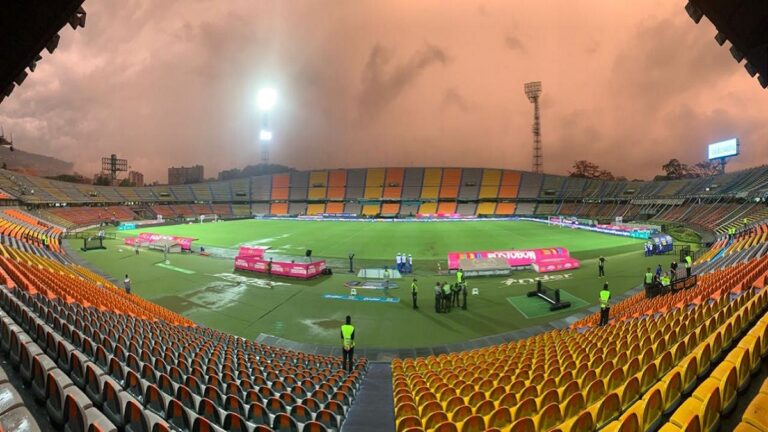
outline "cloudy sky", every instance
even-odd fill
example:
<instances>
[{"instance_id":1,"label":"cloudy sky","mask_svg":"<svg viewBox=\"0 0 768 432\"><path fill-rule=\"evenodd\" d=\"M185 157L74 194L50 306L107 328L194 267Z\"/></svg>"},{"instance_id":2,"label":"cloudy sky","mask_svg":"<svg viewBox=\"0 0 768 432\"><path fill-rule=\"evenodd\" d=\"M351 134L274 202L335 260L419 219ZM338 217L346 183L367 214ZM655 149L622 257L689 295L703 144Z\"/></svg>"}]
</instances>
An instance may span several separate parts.
<instances>
[{"instance_id":1,"label":"cloudy sky","mask_svg":"<svg viewBox=\"0 0 768 432\"><path fill-rule=\"evenodd\" d=\"M60 45L0 107L0 124L13 132L19 148L74 161L79 172L93 174L101 157L115 152L152 180L166 181L166 167L202 163L210 177L222 169L258 163L256 90L265 84L279 88L280 100L272 119L275 131L271 161L303 169L378 166L468 166L531 169L531 107L522 90L525 81L543 81L542 128L546 172L565 174L575 159L587 159L628 178L651 178L673 156L691 164L706 158L706 143L735 136L742 138L742 155L731 163L732 170L768 162L767 94L713 38L716 31L706 19L696 26L683 10L685 1L521 0L488 1L404 0L265 1L241 0L86 0L87 24L84 29L63 28Z\"/></svg>"}]
</instances>

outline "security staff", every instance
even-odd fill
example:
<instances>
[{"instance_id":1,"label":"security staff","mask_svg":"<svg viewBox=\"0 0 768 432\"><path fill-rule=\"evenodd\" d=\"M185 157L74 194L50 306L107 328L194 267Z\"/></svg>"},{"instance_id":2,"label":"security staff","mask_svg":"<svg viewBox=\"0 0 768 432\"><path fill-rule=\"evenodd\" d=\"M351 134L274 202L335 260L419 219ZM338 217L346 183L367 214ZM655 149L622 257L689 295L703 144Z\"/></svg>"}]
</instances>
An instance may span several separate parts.
<instances>
[{"instance_id":1,"label":"security staff","mask_svg":"<svg viewBox=\"0 0 768 432\"><path fill-rule=\"evenodd\" d=\"M451 288L449 284L444 282L442 286L443 296L443 312L450 312L451 306Z\"/></svg>"},{"instance_id":2,"label":"security staff","mask_svg":"<svg viewBox=\"0 0 768 432\"><path fill-rule=\"evenodd\" d=\"M343 370L347 370L350 374L354 366L353 361L355 341L354 343L355 333L355 327L351 323L351 317L346 315L346 323L341 326L341 334L343 353Z\"/></svg>"},{"instance_id":3,"label":"security staff","mask_svg":"<svg viewBox=\"0 0 768 432\"><path fill-rule=\"evenodd\" d=\"M385 266L384 269L383 273L384 285L385 290L387 290L389 287L389 281L391 273L390 272L389 268Z\"/></svg>"},{"instance_id":4,"label":"security staff","mask_svg":"<svg viewBox=\"0 0 768 432\"><path fill-rule=\"evenodd\" d=\"M686 277L690 277L691 276L692 258L689 253L685 258Z\"/></svg>"},{"instance_id":5,"label":"security staff","mask_svg":"<svg viewBox=\"0 0 768 432\"><path fill-rule=\"evenodd\" d=\"M438 281L434 289L435 299L435 309L436 313L440 313L442 310L441 304L442 302L442 292L441 285Z\"/></svg>"},{"instance_id":6,"label":"security staff","mask_svg":"<svg viewBox=\"0 0 768 432\"><path fill-rule=\"evenodd\" d=\"M600 256L598 260L599 277L604 277L605 275L605 269L604 271L605 263L605 258L602 256Z\"/></svg>"},{"instance_id":7,"label":"security staff","mask_svg":"<svg viewBox=\"0 0 768 432\"><path fill-rule=\"evenodd\" d=\"M418 291L417 280L418 279L414 278L411 285L412 297L412 301L413 309L418 309L417 300Z\"/></svg>"},{"instance_id":8,"label":"security staff","mask_svg":"<svg viewBox=\"0 0 768 432\"><path fill-rule=\"evenodd\" d=\"M654 281L654 273L651 272L651 268L649 266L644 276L644 285L646 294L646 298L650 298L653 296L652 289Z\"/></svg>"},{"instance_id":9,"label":"security staff","mask_svg":"<svg viewBox=\"0 0 768 432\"><path fill-rule=\"evenodd\" d=\"M459 284L463 283L464 279L464 274L462 269L460 268L456 271L457 283Z\"/></svg>"},{"instance_id":10,"label":"security staff","mask_svg":"<svg viewBox=\"0 0 768 432\"><path fill-rule=\"evenodd\" d=\"M459 298L462 284L456 284L451 287L452 297L452 306L459 307L461 306Z\"/></svg>"},{"instance_id":11,"label":"security staff","mask_svg":"<svg viewBox=\"0 0 768 432\"><path fill-rule=\"evenodd\" d=\"M462 287L463 304L462 308L463 310L467 310L467 292L468 290L466 282Z\"/></svg>"},{"instance_id":12,"label":"security staff","mask_svg":"<svg viewBox=\"0 0 768 432\"><path fill-rule=\"evenodd\" d=\"M608 288L608 283L606 282L603 287L599 294L600 300L600 309L601 307L600 316L600 327L604 326L608 324L609 320L610 302L611 294Z\"/></svg>"}]
</instances>

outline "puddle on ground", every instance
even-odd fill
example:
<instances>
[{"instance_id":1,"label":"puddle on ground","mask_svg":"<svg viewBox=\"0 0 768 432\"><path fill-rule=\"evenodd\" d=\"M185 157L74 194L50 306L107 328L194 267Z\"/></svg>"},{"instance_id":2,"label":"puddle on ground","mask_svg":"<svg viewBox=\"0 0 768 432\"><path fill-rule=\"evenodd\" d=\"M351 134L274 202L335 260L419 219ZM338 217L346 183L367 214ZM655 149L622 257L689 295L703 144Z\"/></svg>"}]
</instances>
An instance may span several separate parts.
<instances>
[{"instance_id":1,"label":"puddle on ground","mask_svg":"<svg viewBox=\"0 0 768 432\"><path fill-rule=\"evenodd\" d=\"M301 323L305 325L311 333L315 334L326 335L330 333L338 332L341 326L344 322L341 320L327 319L323 319L315 320L307 319L305 320L301 320Z\"/></svg>"}]
</instances>

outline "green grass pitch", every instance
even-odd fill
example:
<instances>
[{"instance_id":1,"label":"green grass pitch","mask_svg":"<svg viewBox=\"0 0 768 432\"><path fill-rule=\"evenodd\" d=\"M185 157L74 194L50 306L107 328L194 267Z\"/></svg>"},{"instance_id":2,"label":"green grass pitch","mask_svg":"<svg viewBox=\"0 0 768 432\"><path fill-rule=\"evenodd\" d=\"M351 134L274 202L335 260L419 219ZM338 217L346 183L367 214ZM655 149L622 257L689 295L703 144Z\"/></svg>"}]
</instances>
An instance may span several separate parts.
<instances>
[{"instance_id":1,"label":"green grass pitch","mask_svg":"<svg viewBox=\"0 0 768 432\"><path fill-rule=\"evenodd\" d=\"M643 257L642 241L524 221L494 221L399 223L319 221L242 220L226 222L167 226L117 232L119 239L105 242L107 249L82 253L85 260L121 281L125 273L130 274L134 293L184 315L200 324L249 338L265 333L298 341L321 344L338 344L338 327L346 315L351 315L358 329L357 346L387 348L429 346L457 342L538 324L563 317L594 304L603 281L608 281L614 294L618 294L639 284L646 267L668 266L671 256L650 258ZM510 276L469 279L469 287L479 289L481 295L469 297L468 311L454 310L448 314L434 313L433 288L436 281L452 281L453 276L437 276L438 262L445 268L447 251L460 251L534 248L564 246L583 263L581 269L559 273L559 279L546 282L550 287L563 289L580 301L571 309L551 314L532 313L532 319L521 313L507 298L525 295L538 275L532 271L515 272ZM236 248L244 244L269 246L282 255L303 255L306 249L312 249L315 257L326 258L335 274L307 281L276 277L271 280L260 274L233 273L233 261L190 254L171 255L169 265L163 265L162 253L142 250L138 256L122 245L122 237L136 235L141 231L196 237L195 246ZM355 270L393 265L396 253L412 253L419 290L419 310L411 309L410 278L396 280L400 288L390 290L390 295L401 299L399 303L372 303L322 298L323 294L349 294L344 282L359 279L348 271L348 252L355 252ZM596 258L601 255L606 257L607 278L598 280ZM383 297L382 291L358 289L358 295ZM81 240L72 240L72 247L79 247ZM541 305L529 305L533 311Z\"/></svg>"}]
</instances>

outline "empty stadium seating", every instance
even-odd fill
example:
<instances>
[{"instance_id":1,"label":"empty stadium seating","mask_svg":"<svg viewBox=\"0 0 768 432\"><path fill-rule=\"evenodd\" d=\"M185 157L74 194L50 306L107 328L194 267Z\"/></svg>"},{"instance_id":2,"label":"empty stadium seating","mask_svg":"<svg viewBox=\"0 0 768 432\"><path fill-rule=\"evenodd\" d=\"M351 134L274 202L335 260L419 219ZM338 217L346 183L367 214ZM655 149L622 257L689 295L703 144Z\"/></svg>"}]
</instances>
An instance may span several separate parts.
<instances>
[{"instance_id":1,"label":"empty stadium seating","mask_svg":"<svg viewBox=\"0 0 768 432\"><path fill-rule=\"evenodd\" d=\"M608 327L594 327L594 316L577 324L581 329L555 330L517 341L471 351L411 359L397 359L392 362L396 430L531 430L589 431L597 429L629 431L676 430L716 430L720 415L732 409L737 391L744 388L763 357L767 354L768 320L764 314L768 303L768 290L764 289L768 270L768 258L761 258L731 269L713 273L696 288L670 301L659 302L634 297L611 307L617 316ZM744 415L744 423L759 430L766 424L762 413L766 398L759 395Z\"/></svg>"},{"instance_id":2,"label":"empty stadium seating","mask_svg":"<svg viewBox=\"0 0 768 432\"><path fill-rule=\"evenodd\" d=\"M367 369L367 361L359 358L352 373L340 370L340 358L302 353L272 347L197 326L184 318L139 297L127 293L86 269L0 245L0 307L0 351L18 371L29 393L47 412L50 424L40 427L23 404L21 398L0 372L0 424L3 430L34 431L49 430L50 426L70 431L118 431L223 430L232 431L307 430L328 431L341 429Z\"/></svg>"}]
</instances>

